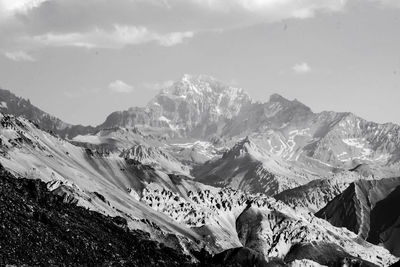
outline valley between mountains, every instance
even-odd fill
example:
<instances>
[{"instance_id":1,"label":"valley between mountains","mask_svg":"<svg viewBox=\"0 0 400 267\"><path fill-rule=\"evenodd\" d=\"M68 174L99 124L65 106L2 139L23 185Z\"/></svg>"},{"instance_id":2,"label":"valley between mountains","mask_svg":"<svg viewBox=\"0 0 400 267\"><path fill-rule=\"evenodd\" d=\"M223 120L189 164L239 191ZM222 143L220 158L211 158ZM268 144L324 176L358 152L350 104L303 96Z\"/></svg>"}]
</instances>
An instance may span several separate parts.
<instances>
[{"instance_id":1,"label":"valley between mountains","mask_svg":"<svg viewBox=\"0 0 400 267\"><path fill-rule=\"evenodd\" d=\"M303 103L275 94L265 103L253 101L244 90L227 85L211 77L202 75L184 75L182 79L163 89L145 106L112 113L98 126L71 125L45 112L7 90L0 90L0 151L1 175L0 219L1 249L0 264L54 265L67 264L141 266L217 265L224 266L389 266L400 260L400 214L398 206L400 193L400 126L392 123L382 124L367 121L353 114L328 111L315 113ZM33 236L39 241L28 244L30 257L22 257L22 241ZM45 248L51 246L59 257L51 258ZM90 227L105 238L90 236ZM43 230L49 235L48 239L42 236Z\"/></svg>"}]
</instances>

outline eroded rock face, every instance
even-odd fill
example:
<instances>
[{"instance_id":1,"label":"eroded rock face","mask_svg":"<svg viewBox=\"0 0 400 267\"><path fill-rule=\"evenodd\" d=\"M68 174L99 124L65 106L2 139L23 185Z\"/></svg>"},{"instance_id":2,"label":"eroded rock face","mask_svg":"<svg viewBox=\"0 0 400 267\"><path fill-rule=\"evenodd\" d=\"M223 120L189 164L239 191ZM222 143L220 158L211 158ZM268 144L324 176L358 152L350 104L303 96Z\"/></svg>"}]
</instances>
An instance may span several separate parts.
<instances>
[{"instance_id":1,"label":"eroded rock face","mask_svg":"<svg viewBox=\"0 0 400 267\"><path fill-rule=\"evenodd\" d=\"M236 225L239 238L244 246L260 253L267 259L282 259L289 261L304 259L315 261L323 265L329 265L342 263L347 259L355 264L363 262L386 266L396 261L395 257L391 256L387 250L358 240L355 234L345 229L335 228L328 223L309 214L299 214L287 207L278 205L270 205L269 209L264 206L252 205L241 214L237 220ZM327 257L312 257L310 256L319 254L329 253L333 257L327 260Z\"/></svg>"},{"instance_id":2,"label":"eroded rock face","mask_svg":"<svg viewBox=\"0 0 400 267\"><path fill-rule=\"evenodd\" d=\"M211 224L215 224L217 217L226 213L239 214L246 206L248 200L252 198L241 192L227 188L221 189L212 188L208 189L200 189L196 191L187 191L185 195L173 192L164 188L156 188L148 187L143 190L141 201L145 203L156 210L164 213L171 217L176 221L191 227L199 227Z\"/></svg>"},{"instance_id":3,"label":"eroded rock face","mask_svg":"<svg viewBox=\"0 0 400 267\"><path fill-rule=\"evenodd\" d=\"M199 233L210 238L204 238L214 247L222 244L234 247L243 247L250 250L241 251L231 250L219 256L228 261L237 257L246 262L251 259L259 263L260 254L265 262L279 264L284 262L289 263L306 259L324 265L347 264L354 265L371 262L378 265L386 266L396 260L387 250L372 245L360 239L353 233L345 229L336 228L327 222L301 210L296 210L283 203L272 198L261 194L254 195L231 189L218 189L189 191L184 196L165 190L145 190L142 200L154 209L168 215L175 220L192 227ZM333 256L325 261L322 255L330 252ZM314 252L318 252L319 257L311 257ZM222 250L215 249L214 253L221 253Z\"/></svg>"}]
</instances>

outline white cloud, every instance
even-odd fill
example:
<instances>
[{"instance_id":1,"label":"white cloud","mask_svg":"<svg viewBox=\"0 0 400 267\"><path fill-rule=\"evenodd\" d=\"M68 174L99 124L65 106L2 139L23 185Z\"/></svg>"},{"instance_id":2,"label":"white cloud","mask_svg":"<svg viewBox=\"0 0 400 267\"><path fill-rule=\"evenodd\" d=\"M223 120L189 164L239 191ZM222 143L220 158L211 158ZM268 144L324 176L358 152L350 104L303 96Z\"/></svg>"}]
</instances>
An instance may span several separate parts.
<instances>
[{"instance_id":1,"label":"white cloud","mask_svg":"<svg viewBox=\"0 0 400 267\"><path fill-rule=\"evenodd\" d=\"M295 64L292 68L295 73L301 74L304 74L310 72L311 70L310 66L305 62L301 62L303 63Z\"/></svg>"},{"instance_id":2,"label":"white cloud","mask_svg":"<svg viewBox=\"0 0 400 267\"><path fill-rule=\"evenodd\" d=\"M29 62L35 61L35 57L34 59L32 56L27 53L23 51L15 51L13 52L6 52L5 51L4 56L9 59L17 62L24 61L31 61Z\"/></svg>"},{"instance_id":3,"label":"white cloud","mask_svg":"<svg viewBox=\"0 0 400 267\"><path fill-rule=\"evenodd\" d=\"M124 82L120 80L116 80L116 81L111 82L108 87L111 91L119 93L129 93L133 91L135 89L130 85L129 85Z\"/></svg>"},{"instance_id":4,"label":"white cloud","mask_svg":"<svg viewBox=\"0 0 400 267\"><path fill-rule=\"evenodd\" d=\"M50 0L0 0L0 16L6 17L9 16L13 15L17 13L25 13L32 9L38 7L43 3L48 1Z\"/></svg>"},{"instance_id":5,"label":"white cloud","mask_svg":"<svg viewBox=\"0 0 400 267\"><path fill-rule=\"evenodd\" d=\"M159 45L168 46L166 47L171 46L182 43L185 40L183 39L192 38L194 35L194 33L190 31L186 31L188 32L175 32L169 33L165 35L159 35L155 36L155 40L156 40L161 44Z\"/></svg>"},{"instance_id":6,"label":"white cloud","mask_svg":"<svg viewBox=\"0 0 400 267\"><path fill-rule=\"evenodd\" d=\"M324 12L329 11L334 12L342 10L345 7L348 0L190 0L193 2L201 6L217 11L243 11L265 16L271 20L278 20L288 18L306 18L313 17L317 11L322 11ZM170 0L171 3L177 0Z\"/></svg>"},{"instance_id":7,"label":"white cloud","mask_svg":"<svg viewBox=\"0 0 400 267\"><path fill-rule=\"evenodd\" d=\"M58 47L65 46L70 46L90 48L120 48L129 45L141 44L149 42L156 42L163 46L173 46L181 43L186 39L193 37L194 33L192 32L174 32L162 34L148 30L146 27L138 26L114 25L113 29L109 31L97 28L91 31L82 33L78 32L61 34L49 33L42 35L38 35L31 37L25 37L25 40L38 44L49 46L54 46Z\"/></svg>"},{"instance_id":8,"label":"white cloud","mask_svg":"<svg viewBox=\"0 0 400 267\"><path fill-rule=\"evenodd\" d=\"M166 80L168 81L158 82L150 82L142 83L142 86L148 89L156 91L166 88L167 88L173 85L174 81L172 80Z\"/></svg>"}]
</instances>

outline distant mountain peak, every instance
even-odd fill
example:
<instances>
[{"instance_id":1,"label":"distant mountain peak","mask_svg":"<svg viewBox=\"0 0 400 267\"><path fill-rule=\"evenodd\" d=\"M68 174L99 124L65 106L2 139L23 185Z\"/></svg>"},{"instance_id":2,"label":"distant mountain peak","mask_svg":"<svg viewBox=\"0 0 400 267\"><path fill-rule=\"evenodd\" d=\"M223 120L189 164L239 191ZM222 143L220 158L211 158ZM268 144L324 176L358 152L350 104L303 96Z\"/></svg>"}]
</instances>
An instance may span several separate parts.
<instances>
[{"instance_id":1,"label":"distant mountain peak","mask_svg":"<svg viewBox=\"0 0 400 267\"><path fill-rule=\"evenodd\" d=\"M248 102L252 102L250 96L241 88L236 87L225 83L211 76L207 75L200 75L184 74L181 80L175 82L170 86L161 90L159 94L155 97L162 95L177 96L183 99L187 99L185 97L206 98L205 100L211 100L208 98L228 98L232 100L236 99L241 100Z\"/></svg>"},{"instance_id":2,"label":"distant mountain peak","mask_svg":"<svg viewBox=\"0 0 400 267\"><path fill-rule=\"evenodd\" d=\"M310 108L306 105L296 99L292 100L290 100L286 98L279 94L275 93L271 95L268 103L273 106L277 106L277 105L287 109L294 110L301 110L305 112L310 113L312 112Z\"/></svg>"},{"instance_id":3,"label":"distant mountain peak","mask_svg":"<svg viewBox=\"0 0 400 267\"><path fill-rule=\"evenodd\" d=\"M211 93L214 91L218 91L219 92L223 90L225 86L221 82L210 76L200 75L184 74L182 78L174 83L170 86L161 90L159 95L168 95L184 97L196 95L200 96L204 94Z\"/></svg>"},{"instance_id":4,"label":"distant mountain peak","mask_svg":"<svg viewBox=\"0 0 400 267\"><path fill-rule=\"evenodd\" d=\"M171 86L166 88L161 91L161 94L174 95L178 96L197 95L212 94L216 93L218 94L223 93L227 91L233 91L238 94L247 94L243 89L234 87L227 84L211 76L201 74L197 75L189 74L184 74L182 78L171 85Z\"/></svg>"},{"instance_id":5,"label":"distant mountain peak","mask_svg":"<svg viewBox=\"0 0 400 267\"><path fill-rule=\"evenodd\" d=\"M245 136L247 137L243 138L241 142L245 144L246 143L250 144L249 143L251 142L249 136Z\"/></svg>"},{"instance_id":6,"label":"distant mountain peak","mask_svg":"<svg viewBox=\"0 0 400 267\"><path fill-rule=\"evenodd\" d=\"M291 102L291 101L281 95L277 93L274 93L270 95L269 102Z\"/></svg>"},{"instance_id":7,"label":"distant mountain peak","mask_svg":"<svg viewBox=\"0 0 400 267\"><path fill-rule=\"evenodd\" d=\"M248 149L247 148L254 145L252 141L250 140L249 136L247 136L237 142L233 147L232 150L246 150L246 153Z\"/></svg>"},{"instance_id":8,"label":"distant mountain peak","mask_svg":"<svg viewBox=\"0 0 400 267\"><path fill-rule=\"evenodd\" d=\"M275 93L271 95L270 96L269 102L278 102L283 104L287 103L300 105L307 106L301 102L297 99L290 100L281 95L277 93Z\"/></svg>"}]
</instances>

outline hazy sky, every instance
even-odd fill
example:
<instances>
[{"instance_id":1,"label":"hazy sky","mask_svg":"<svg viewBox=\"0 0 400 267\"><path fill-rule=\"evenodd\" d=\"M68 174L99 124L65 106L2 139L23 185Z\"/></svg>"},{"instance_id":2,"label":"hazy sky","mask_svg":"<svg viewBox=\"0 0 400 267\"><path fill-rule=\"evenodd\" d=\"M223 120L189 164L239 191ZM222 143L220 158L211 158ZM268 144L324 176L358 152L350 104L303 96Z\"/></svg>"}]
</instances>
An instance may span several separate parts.
<instances>
[{"instance_id":1,"label":"hazy sky","mask_svg":"<svg viewBox=\"0 0 400 267\"><path fill-rule=\"evenodd\" d=\"M97 124L102 122L110 112L134 106L144 106L159 88L181 78L184 73L211 75L230 84L244 88L255 100L266 101L271 93L278 93L290 99L297 98L317 112L324 110L351 111L366 119L381 122L400 122L400 0L394 0L107 0L0 0L0 86L26 98L44 110L70 123Z\"/></svg>"}]
</instances>

